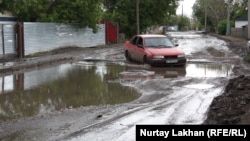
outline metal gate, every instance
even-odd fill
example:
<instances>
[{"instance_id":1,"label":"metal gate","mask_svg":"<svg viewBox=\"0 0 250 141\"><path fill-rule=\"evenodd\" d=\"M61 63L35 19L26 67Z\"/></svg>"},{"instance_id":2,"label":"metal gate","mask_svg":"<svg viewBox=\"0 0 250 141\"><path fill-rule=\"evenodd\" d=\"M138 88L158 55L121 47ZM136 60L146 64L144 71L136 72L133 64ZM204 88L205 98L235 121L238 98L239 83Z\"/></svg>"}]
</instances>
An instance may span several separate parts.
<instances>
[{"instance_id":1,"label":"metal gate","mask_svg":"<svg viewBox=\"0 0 250 141\"><path fill-rule=\"evenodd\" d=\"M16 48L17 48L16 35L16 24L0 24L0 32L1 30L0 35L0 57L2 58L6 56L7 55L12 55L10 56L14 55L14 57L17 53Z\"/></svg>"}]
</instances>

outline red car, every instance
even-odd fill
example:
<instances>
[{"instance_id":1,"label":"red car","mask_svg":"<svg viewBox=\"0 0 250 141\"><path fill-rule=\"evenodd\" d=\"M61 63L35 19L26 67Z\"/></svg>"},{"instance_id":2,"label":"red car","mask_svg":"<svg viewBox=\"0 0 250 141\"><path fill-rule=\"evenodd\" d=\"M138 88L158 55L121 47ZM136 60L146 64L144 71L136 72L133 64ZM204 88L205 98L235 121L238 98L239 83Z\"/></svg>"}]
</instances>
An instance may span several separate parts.
<instances>
[{"instance_id":1,"label":"red car","mask_svg":"<svg viewBox=\"0 0 250 141\"><path fill-rule=\"evenodd\" d=\"M143 35L137 35L128 41L125 41L124 45L125 55L125 56L127 60L149 64L152 66L166 66L170 65L172 66L174 65L183 66L186 64L186 60L187 60L184 52L177 47L179 45L175 45L167 36L158 34L147 34Z\"/></svg>"}]
</instances>

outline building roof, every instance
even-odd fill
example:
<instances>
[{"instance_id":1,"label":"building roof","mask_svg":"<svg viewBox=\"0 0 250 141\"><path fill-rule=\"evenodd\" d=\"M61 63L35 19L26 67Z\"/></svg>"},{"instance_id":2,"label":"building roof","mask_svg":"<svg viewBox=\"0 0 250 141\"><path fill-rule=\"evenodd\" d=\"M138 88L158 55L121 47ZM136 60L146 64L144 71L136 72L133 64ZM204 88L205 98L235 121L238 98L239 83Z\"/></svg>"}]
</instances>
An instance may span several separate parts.
<instances>
[{"instance_id":1,"label":"building roof","mask_svg":"<svg viewBox=\"0 0 250 141\"><path fill-rule=\"evenodd\" d=\"M235 21L248 21L248 17L246 16L241 16L243 17L236 18Z\"/></svg>"},{"instance_id":2,"label":"building roof","mask_svg":"<svg viewBox=\"0 0 250 141\"><path fill-rule=\"evenodd\" d=\"M0 17L0 21L5 21L3 22L9 21L14 22L12 21L17 21L17 18L13 17Z\"/></svg>"}]
</instances>

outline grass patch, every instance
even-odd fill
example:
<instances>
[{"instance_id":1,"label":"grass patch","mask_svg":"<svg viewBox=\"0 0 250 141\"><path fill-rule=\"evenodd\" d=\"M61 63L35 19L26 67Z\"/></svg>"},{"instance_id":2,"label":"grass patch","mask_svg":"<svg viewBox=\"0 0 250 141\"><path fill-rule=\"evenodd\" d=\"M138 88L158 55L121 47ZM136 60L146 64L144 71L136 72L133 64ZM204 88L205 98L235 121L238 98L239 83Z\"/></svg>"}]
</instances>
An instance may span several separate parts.
<instances>
[{"instance_id":1,"label":"grass patch","mask_svg":"<svg viewBox=\"0 0 250 141\"><path fill-rule=\"evenodd\" d=\"M216 48L211 47L210 46L207 50L209 54L215 57L224 57L225 55L225 53L219 50L214 49Z\"/></svg>"},{"instance_id":2,"label":"grass patch","mask_svg":"<svg viewBox=\"0 0 250 141\"><path fill-rule=\"evenodd\" d=\"M243 56L243 60L249 63L250 63L250 53L248 53L244 58Z\"/></svg>"}]
</instances>

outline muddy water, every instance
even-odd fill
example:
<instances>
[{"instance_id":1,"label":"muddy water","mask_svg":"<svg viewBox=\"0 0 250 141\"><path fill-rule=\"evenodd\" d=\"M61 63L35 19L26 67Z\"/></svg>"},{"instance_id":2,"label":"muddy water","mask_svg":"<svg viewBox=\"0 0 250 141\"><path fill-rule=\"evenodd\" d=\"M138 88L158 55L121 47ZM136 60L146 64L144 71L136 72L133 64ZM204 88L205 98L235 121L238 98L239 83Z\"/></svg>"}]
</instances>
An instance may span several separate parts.
<instances>
[{"instance_id":1,"label":"muddy water","mask_svg":"<svg viewBox=\"0 0 250 141\"><path fill-rule=\"evenodd\" d=\"M22 117L32 116L69 108L76 108L82 106L127 103L141 96L131 88L123 87L118 83L112 81L117 79L119 72L123 71L124 67L116 65L107 65L103 63L99 64L83 63L80 62L75 64L66 64L45 69L13 75L2 77L1 79L0 110L0 120L4 120Z\"/></svg>"},{"instance_id":2,"label":"muddy water","mask_svg":"<svg viewBox=\"0 0 250 141\"><path fill-rule=\"evenodd\" d=\"M188 64L184 67L162 67L156 68L158 67L152 68L147 68L131 66L127 67L125 72L120 73L123 79L148 79L167 78L188 77L229 77L231 74L234 66L233 65L225 64L214 64L210 63L206 64L207 63L201 64L196 64L198 63L190 64L192 63Z\"/></svg>"},{"instance_id":3,"label":"muddy water","mask_svg":"<svg viewBox=\"0 0 250 141\"><path fill-rule=\"evenodd\" d=\"M226 77L230 75L233 67L229 65L213 64L187 64L186 67L179 67L153 68L141 65L129 65L100 62L98 63L81 61L81 62L70 64L66 64L24 73L6 76L0 78L0 120L6 120L49 113L56 111L84 106L114 104L127 103L136 99L141 96L133 89L129 87L125 87L120 85L119 81L123 80L140 79L155 79L185 77Z\"/></svg>"},{"instance_id":4,"label":"muddy water","mask_svg":"<svg viewBox=\"0 0 250 141\"><path fill-rule=\"evenodd\" d=\"M223 64L188 64L186 68L186 77L229 77L231 74L234 66L233 65Z\"/></svg>"}]
</instances>

